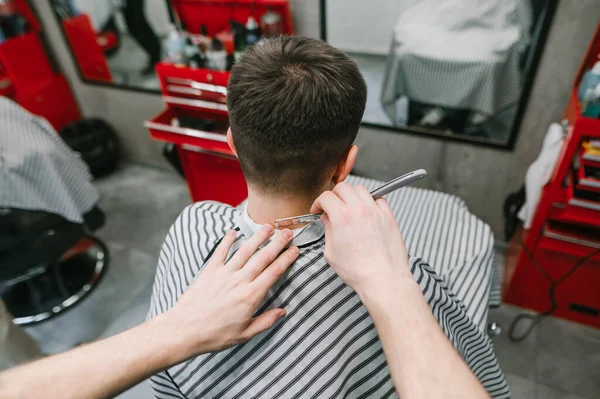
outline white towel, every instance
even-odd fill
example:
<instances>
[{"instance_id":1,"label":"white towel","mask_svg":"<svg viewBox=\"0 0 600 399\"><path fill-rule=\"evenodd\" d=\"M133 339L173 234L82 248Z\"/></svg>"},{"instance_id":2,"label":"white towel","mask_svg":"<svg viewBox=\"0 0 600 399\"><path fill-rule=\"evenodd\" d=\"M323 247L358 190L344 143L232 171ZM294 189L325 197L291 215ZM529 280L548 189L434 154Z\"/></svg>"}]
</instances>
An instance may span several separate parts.
<instances>
[{"instance_id":1,"label":"white towel","mask_svg":"<svg viewBox=\"0 0 600 399\"><path fill-rule=\"evenodd\" d=\"M518 215L519 219L524 222L524 229L529 229L536 211L543 187L549 182L559 155L563 140L563 129L560 124L556 123L550 125L544 140L539 156L529 167L525 178L526 200Z\"/></svg>"}]
</instances>

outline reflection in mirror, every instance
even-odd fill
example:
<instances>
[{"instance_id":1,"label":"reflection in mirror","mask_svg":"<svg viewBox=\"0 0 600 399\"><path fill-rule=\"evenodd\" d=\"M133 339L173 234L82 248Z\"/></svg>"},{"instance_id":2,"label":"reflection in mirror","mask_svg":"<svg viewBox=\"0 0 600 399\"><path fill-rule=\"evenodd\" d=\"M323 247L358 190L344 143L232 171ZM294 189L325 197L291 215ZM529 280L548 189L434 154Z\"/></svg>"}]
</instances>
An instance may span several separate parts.
<instances>
[{"instance_id":1,"label":"reflection in mirror","mask_svg":"<svg viewBox=\"0 0 600 399\"><path fill-rule=\"evenodd\" d=\"M499 146L512 146L520 118L519 113L525 105L524 93L532 78L537 58L556 2L552 0L378 0L365 1L322 0L324 10L327 41L350 54L360 67L368 86L368 101L363 123L425 134L488 143Z\"/></svg>"},{"instance_id":2,"label":"reflection in mirror","mask_svg":"<svg viewBox=\"0 0 600 399\"><path fill-rule=\"evenodd\" d=\"M170 22L167 0L105 0L101 1L89 0L51 0L83 79L90 81L149 90L159 90L159 84L153 67L161 58L161 43L165 40Z\"/></svg>"}]
</instances>

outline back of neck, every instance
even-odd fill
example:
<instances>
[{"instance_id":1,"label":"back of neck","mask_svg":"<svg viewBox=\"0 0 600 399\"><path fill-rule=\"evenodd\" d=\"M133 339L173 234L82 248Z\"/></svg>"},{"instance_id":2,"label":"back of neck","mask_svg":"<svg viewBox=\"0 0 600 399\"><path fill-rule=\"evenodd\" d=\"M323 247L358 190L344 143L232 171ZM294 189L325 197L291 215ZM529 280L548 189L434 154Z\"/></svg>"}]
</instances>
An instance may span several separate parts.
<instances>
[{"instance_id":1,"label":"back of neck","mask_svg":"<svg viewBox=\"0 0 600 399\"><path fill-rule=\"evenodd\" d=\"M315 198L304 198L291 196L275 197L256 191L249 187L247 210L248 214L253 221L259 224L269 223L273 224L276 219L306 214L310 212L310 209Z\"/></svg>"}]
</instances>

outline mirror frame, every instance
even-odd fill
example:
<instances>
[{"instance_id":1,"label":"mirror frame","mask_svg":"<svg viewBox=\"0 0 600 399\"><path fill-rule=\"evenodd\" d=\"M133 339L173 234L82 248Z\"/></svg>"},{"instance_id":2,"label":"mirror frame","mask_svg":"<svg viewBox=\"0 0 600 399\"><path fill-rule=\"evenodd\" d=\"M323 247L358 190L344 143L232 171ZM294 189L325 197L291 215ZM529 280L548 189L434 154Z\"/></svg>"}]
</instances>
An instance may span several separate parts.
<instances>
[{"instance_id":1,"label":"mirror frame","mask_svg":"<svg viewBox=\"0 0 600 399\"><path fill-rule=\"evenodd\" d=\"M472 137L452 135L437 133L432 129L426 129L415 127L397 127L368 122L361 122L361 126L389 131L397 133L406 133L424 138L439 139L455 142L460 142L479 146L490 147L510 151L514 149L516 143L519 130L522 122L542 55L544 50L550 28L555 15L558 4L560 0L546 0L548 4L544 18L541 22L541 27L537 42L533 50L534 51L529 72L525 76L522 93L519 99L518 107L507 142L503 143ZM320 22L321 40L327 42L327 0L320 0Z\"/></svg>"},{"instance_id":2,"label":"mirror frame","mask_svg":"<svg viewBox=\"0 0 600 399\"><path fill-rule=\"evenodd\" d=\"M84 77L80 66L72 50L66 33L63 27L59 16L54 9L53 0L47 0L50 8L57 24L66 47L67 47L70 57L76 68L80 81L89 85L120 90L139 92L148 94L152 94L160 96L162 93L160 89L155 90L141 87L131 86L120 84L113 84L91 80ZM173 11L169 0L163 0L166 2L169 19L173 24L175 20Z\"/></svg>"}]
</instances>

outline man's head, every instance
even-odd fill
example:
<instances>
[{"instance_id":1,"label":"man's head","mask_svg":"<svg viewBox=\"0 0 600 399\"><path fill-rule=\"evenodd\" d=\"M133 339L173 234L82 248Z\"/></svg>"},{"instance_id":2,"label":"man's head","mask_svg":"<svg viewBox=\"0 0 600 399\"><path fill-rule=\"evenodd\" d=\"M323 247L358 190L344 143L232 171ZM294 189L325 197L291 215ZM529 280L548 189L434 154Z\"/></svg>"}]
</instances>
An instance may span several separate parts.
<instances>
[{"instance_id":1,"label":"man's head","mask_svg":"<svg viewBox=\"0 0 600 399\"><path fill-rule=\"evenodd\" d=\"M352 167L357 150L352 144L357 134L364 111L366 100L366 84L355 63L345 54L322 41L296 36L267 39L247 50L241 61L233 66L228 88L228 106L231 126L228 135L230 146L236 152L249 185L267 194L283 196L289 195L310 196L317 195L330 184L344 179Z\"/></svg>"}]
</instances>

